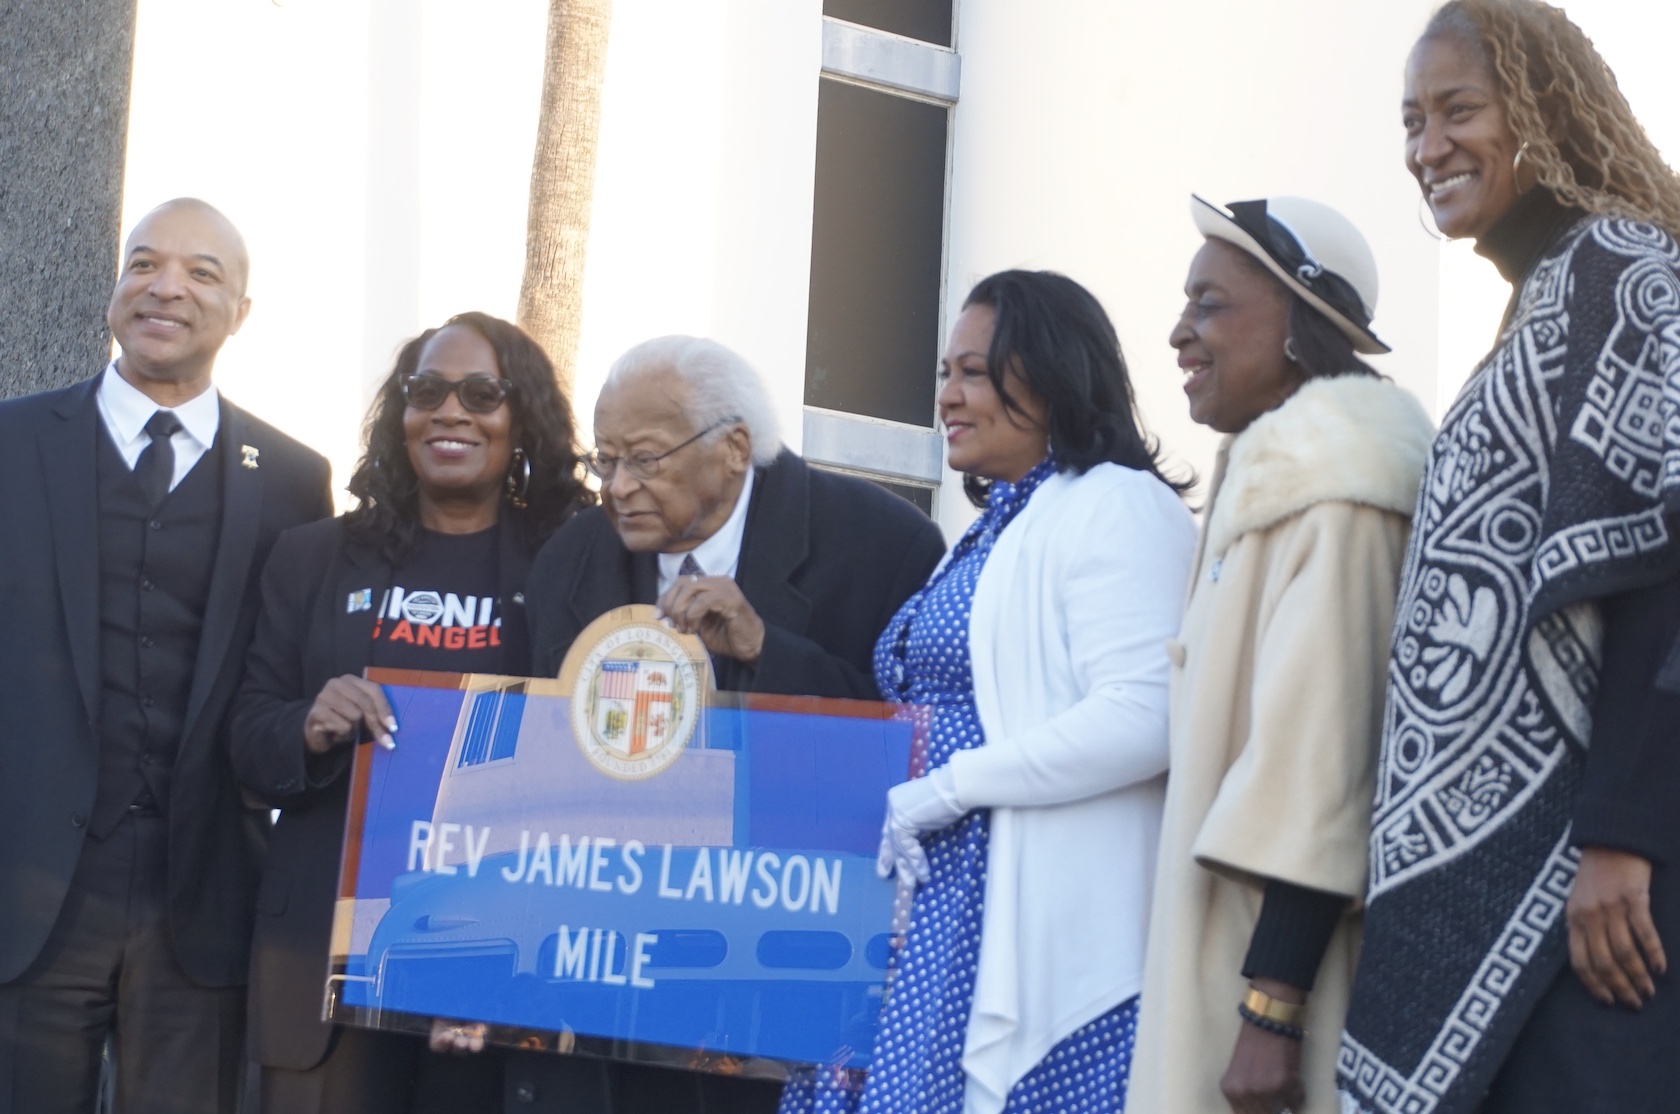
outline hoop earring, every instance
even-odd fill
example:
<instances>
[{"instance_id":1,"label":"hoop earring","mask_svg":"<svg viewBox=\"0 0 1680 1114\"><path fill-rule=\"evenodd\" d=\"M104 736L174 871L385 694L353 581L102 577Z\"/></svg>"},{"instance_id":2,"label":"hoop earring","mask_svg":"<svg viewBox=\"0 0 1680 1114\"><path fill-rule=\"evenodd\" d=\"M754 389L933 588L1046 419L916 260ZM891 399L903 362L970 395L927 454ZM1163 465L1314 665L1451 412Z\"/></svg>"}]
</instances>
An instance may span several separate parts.
<instances>
[{"instance_id":1,"label":"hoop earring","mask_svg":"<svg viewBox=\"0 0 1680 1114\"><path fill-rule=\"evenodd\" d=\"M520 510L527 509L531 470L529 460L522 448L516 447L513 452L512 465L506 479L505 490L507 500L515 508Z\"/></svg>"},{"instance_id":2,"label":"hoop earring","mask_svg":"<svg viewBox=\"0 0 1680 1114\"><path fill-rule=\"evenodd\" d=\"M1299 363L1298 357L1293 344L1293 336L1287 336L1284 345L1284 353L1287 360L1292 363Z\"/></svg>"},{"instance_id":3,"label":"hoop earring","mask_svg":"<svg viewBox=\"0 0 1680 1114\"><path fill-rule=\"evenodd\" d=\"M1523 159L1530 146L1529 141L1523 141L1520 146L1512 161L1512 169L1514 175L1518 173Z\"/></svg>"},{"instance_id":4,"label":"hoop earring","mask_svg":"<svg viewBox=\"0 0 1680 1114\"><path fill-rule=\"evenodd\" d=\"M1430 237L1438 241L1443 241L1447 238L1439 232L1437 228L1433 226L1432 218L1426 218L1425 213L1427 206L1427 198L1420 195L1418 204L1417 217L1419 224Z\"/></svg>"}]
</instances>

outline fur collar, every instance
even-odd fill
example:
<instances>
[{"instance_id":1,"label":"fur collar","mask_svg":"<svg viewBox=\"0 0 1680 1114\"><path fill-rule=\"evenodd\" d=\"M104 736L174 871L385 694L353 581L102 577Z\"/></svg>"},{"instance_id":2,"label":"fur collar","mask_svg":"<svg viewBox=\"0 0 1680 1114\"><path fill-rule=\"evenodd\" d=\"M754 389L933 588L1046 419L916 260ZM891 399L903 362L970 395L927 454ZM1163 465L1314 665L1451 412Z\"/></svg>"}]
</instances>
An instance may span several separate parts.
<instances>
[{"instance_id":1,"label":"fur collar","mask_svg":"<svg viewBox=\"0 0 1680 1114\"><path fill-rule=\"evenodd\" d=\"M1318 503L1340 501L1363 504L1407 516L1413 512L1434 429L1422 406L1410 393L1385 380L1358 374L1310 380L1281 406L1263 415L1224 444L1206 526L1204 554L1219 557L1243 534L1267 528Z\"/></svg>"}]
</instances>

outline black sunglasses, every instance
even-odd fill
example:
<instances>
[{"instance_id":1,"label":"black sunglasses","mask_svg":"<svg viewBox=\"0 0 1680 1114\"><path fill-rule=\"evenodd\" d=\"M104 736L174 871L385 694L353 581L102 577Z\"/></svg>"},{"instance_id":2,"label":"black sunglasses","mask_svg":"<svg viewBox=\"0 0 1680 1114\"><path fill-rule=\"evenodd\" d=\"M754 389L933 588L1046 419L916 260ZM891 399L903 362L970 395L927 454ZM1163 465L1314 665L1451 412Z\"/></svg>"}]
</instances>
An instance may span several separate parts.
<instances>
[{"instance_id":1,"label":"black sunglasses","mask_svg":"<svg viewBox=\"0 0 1680 1114\"><path fill-rule=\"evenodd\" d=\"M407 405L420 410L434 410L442 406L451 394L455 395L464 409L470 412L483 414L492 412L499 408L513 390L514 384L506 379L477 375L454 381L428 373L411 373L402 380L402 392Z\"/></svg>"}]
</instances>

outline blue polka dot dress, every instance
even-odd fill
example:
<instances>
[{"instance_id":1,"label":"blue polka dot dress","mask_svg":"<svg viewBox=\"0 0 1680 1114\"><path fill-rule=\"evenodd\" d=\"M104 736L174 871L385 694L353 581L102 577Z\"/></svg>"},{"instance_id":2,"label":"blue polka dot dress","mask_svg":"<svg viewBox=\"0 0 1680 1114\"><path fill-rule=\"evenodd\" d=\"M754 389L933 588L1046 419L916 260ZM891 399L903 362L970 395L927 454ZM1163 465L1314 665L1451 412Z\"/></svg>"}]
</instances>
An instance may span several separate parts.
<instances>
[{"instance_id":1,"label":"blue polka dot dress","mask_svg":"<svg viewBox=\"0 0 1680 1114\"><path fill-rule=\"evenodd\" d=\"M923 836L932 879L916 891L905 941L895 955L868 1078L831 1068L794 1073L784 1091L779 1114L962 1114L965 1080L961 1061L978 968L990 812L977 809L946 829ZM951 558L899 611L876 644L875 678L885 698L932 708L927 767L942 766L954 752L984 744L974 698L968 635L974 589L998 536L1055 468L1053 456L1040 463L1016 484L994 483L984 512L954 548ZM1123 1108L1137 1013L1135 997L1060 1042L1010 1093L1004 1114L1118 1114Z\"/></svg>"}]
</instances>

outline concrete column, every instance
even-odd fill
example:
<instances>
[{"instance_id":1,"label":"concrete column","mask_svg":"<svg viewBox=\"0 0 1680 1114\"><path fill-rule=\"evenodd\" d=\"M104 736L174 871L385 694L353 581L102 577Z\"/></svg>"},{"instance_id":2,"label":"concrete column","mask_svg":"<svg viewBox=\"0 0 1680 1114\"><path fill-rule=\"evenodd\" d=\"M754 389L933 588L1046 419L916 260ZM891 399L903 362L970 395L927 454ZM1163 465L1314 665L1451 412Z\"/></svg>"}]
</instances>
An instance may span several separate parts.
<instances>
[{"instance_id":1,"label":"concrete column","mask_svg":"<svg viewBox=\"0 0 1680 1114\"><path fill-rule=\"evenodd\" d=\"M136 0L0 0L0 306L0 398L67 385L95 374L109 357L110 337L104 319L118 256Z\"/></svg>"}]
</instances>

